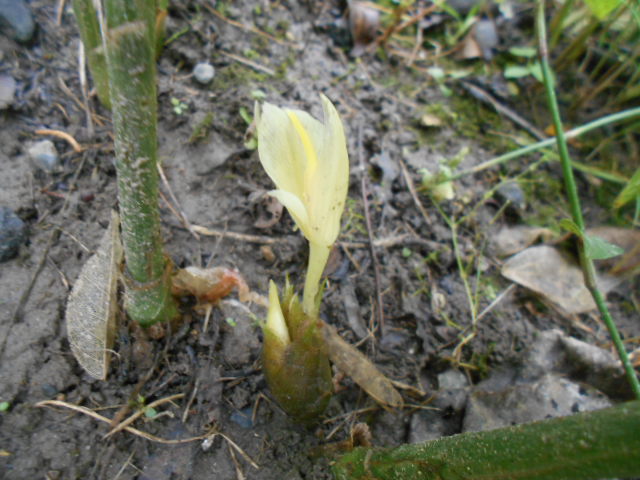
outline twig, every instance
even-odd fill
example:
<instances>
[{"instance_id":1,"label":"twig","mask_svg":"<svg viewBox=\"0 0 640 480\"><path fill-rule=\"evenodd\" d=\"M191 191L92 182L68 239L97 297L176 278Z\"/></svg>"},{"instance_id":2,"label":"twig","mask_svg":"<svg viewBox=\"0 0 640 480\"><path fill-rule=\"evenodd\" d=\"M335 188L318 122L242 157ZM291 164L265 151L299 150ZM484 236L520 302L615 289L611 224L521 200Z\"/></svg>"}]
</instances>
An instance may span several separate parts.
<instances>
[{"instance_id":1,"label":"twig","mask_svg":"<svg viewBox=\"0 0 640 480\"><path fill-rule=\"evenodd\" d=\"M211 433L183 439L171 440L167 440L137 429L133 427L128 426L123 429L128 432L146 439L153 442L169 445L175 445L189 443L195 441L203 440L211 436ZM35 404L35 407L57 406L67 408L77 412L82 413L102 422L110 424L112 420L96 413L88 408L57 400L46 400Z\"/></svg>"},{"instance_id":2,"label":"twig","mask_svg":"<svg viewBox=\"0 0 640 480\"><path fill-rule=\"evenodd\" d=\"M252 25L248 26L241 23L228 18L223 15L217 10L206 2L202 2L201 5L207 10L214 15L222 20L227 23L243 30L248 31L257 35L264 37L281 45L292 46L290 47L298 48L298 46L287 41L281 40L274 36L260 30Z\"/></svg>"},{"instance_id":3,"label":"twig","mask_svg":"<svg viewBox=\"0 0 640 480\"><path fill-rule=\"evenodd\" d=\"M477 321L479 321L493 309L500 302L516 287L516 284L512 284L508 287L495 298L482 312L478 314Z\"/></svg>"},{"instance_id":4,"label":"twig","mask_svg":"<svg viewBox=\"0 0 640 480\"><path fill-rule=\"evenodd\" d=\"M273 70L267 67L252 61L240 56L224 51L220 51L221 54L238 62L257 70L267 74L271 76L275 76L276 72Z\"/></svg>"},{"instance_id":5,"label":"twig","mask_svg":"<svg viewBox=\"0 0 640 480\"><path fill-rule=\"evenodd\" d=\"M467 81L462 81L461 85L475 98L490 105L498 112L506 117L514 123L526 130L538 140L542 140L546 137L544 133L527 120L505 105L504 105L483 89Z\"/></svg>"},{"instance_id":6,"label":"twig","mask_svg":"<svg viewBox=\"0 0 640 480\"><path fill-rule=\"evenodd\" d=\"M123 430L124 429L145 413L145 409L140 408L126 419L113 428L113 429L103 436L103 439L106 439ZM184 394L180 393L182 394L177 394L157 400L144 407L146 408L154 408L162 404L184 397Z\"/></svg>"},{"instance_id":7,"label":"twig","mask_svg":"<svg viewBox=\"0 0 640 480\"><path fill-rule=\"evenodd\" d=\"M373 229L369 210L367 176L367 170L364 164L364 157L362 137L362 121L358 126L357 148L359 165L361 169L361 193L363 200L363 206L368 238L369 247L374 273L375 292L377 307L377 321L382 335L384 335L384 316L382 295L381 290L380 271L379 264L373 241L373 237L372 233Z\"/></svg>"},{"instance_id":8,"label":"twig","mask_svg":"<svg viewBox=\"0 0 640 480\"><path fill-rule=\"evenodd\" d=\"M35 131L36 134L41 135L51 135L62 139L66 141L70 144L75 152L79 154L83 150L79 143L69 134L65 132L57 130L47 129L40 129Z\"/></svg>"},{"instance_id":9,"label":"twig","mask_svg":"<svg viewBox=\"0 0 640 480\"><path fill-rule=\"evenodd\" d=\"M185 406L182 417L182 422L185 424L189 415L189 411L193 402L195 399L198 390L199 384L199 379L196 378L194 384L193 390L186 405Z\"/></svg>"},{"instance_id":10,"label":"twig","mask_svg":"<svg viewBox=\"0 0 640 480\"><path fill-rule=\"evenodd\" d=\"M196 240L200 240L199 236L193 231L192 226L174 194L168 181L161 164L158 161L157 167L159 174L164 185L168 192L170 197L175 205L177 211L178 217L185 227L195 238Z\"/></svg>"},{"instance_id":11,"label":"twig","mask_svg":"<svg viewBox=\"0 0 640 480\"><path fill-rule=\"evenodd\" d=\"M282 242L284 239L288 239L288 237L275 238L267 236L246 234L212 229L198 225L192 225L193 231L202 235L208 236L225 237L244 242L251 243L265 244L270 245Z\"/></svg>"},{"instance_id":12,"label":"twig","mask_svg":"<svg viewBox=\"0 0 640 480\"><path fill-rule=\"evenodd\" d=\"M411 196L416 206L422 215L424 219L427 226L431 224L431 220L423 205L419 198L413 181L403 160L400 157L399 161L405 182L406 182Z\"/></svg>"}]
</instances>

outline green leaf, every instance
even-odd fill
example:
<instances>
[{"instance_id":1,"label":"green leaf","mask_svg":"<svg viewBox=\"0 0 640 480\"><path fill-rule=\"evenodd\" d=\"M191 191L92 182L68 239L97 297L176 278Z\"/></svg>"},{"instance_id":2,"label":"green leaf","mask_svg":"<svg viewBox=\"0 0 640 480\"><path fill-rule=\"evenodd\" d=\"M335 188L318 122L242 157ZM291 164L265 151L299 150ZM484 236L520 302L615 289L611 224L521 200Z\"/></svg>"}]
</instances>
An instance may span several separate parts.
<instances>
[{"instance_id":1,"label":"green leaf","mask_svg":"<svg viewBox=\"0 0 640 480\"><path fill-rule=\"evenodd\" d=\"M528 66L524 66L512 64L506 66L504 73L505 78L512 79L520 78L525 77L531 74L531 70Z\"/></svg>"},{"instance_id":2,"label":"green leaf","mask_svg":"<svg viewBox=\"0 0 640 480\"><path fill-rule=\"evenodd\" d=\"M640 168L638 168L632 177L628 182L623 189L618 195L614 201L613 207L617 209L621 207L632 200L640 196Z\"/></svg>"},{"instance_id":3,"label":"green leaf","mask_svg":"<svg viewBox=\"0 0 640 480\"><path fill-rule=\"evenodd\" d=\"M585 235L584 239L585 253L588 258L595 260L605 259L617 256L625 252L620 246L610 243L598 236Z\"/></svg>"},{"instance_id":4,"label":"green leaf","mask_svg":"<svg viewBox=\"0 0 640 480\"><path fill-rule=\"evenodd\" d=\"M621 2L621 0L585 0L585 2L595 16L600 20L604 20Z\"/></svg>"},{"instance_id":5,"label":"green leaf","mask_svg":"<svg viewBox=\"0 0 640 480\"><path fill-rule=\"evenodd\" d=\"M157 416L158 414L157 410L151 407L146 407L144 410L144 414L146 418L153 418Z\"/></svg>"},{"instance_id":6,"label":"green leaf","mask_svg":"<svg viewBox=\"0 0 640 480\"><path fill-rule=\"evenodd\" d=\"M0 402L0 412L4 412L8 411L10 407L10 403L6 401L2 401L4 402Z\"/></svg>"},{"instance_id":7,"label":"green leaf","mask_svg":"<svg viewBox=\"0 0 640 480\"><path fill-rule=\"evenodd\" d=\"M251 91L251 96L254 100L261 101L265 100L267 95L264 91L259 89L256 89Z\"/></svg>"},{"instance_id":8,"label":"green leaf","mask_svg":"<svg viewBox=\"0 0 640 480\"><path fill-rule=\"evenodd\" d=\"M248 111L246 107L242 106L241 106L239 110L239 114L248 125L250 125L253 121L253 119L251 115Z\"/></svg>"},{"instance_id":9,"label":"green leaf","mask_svg":"<svg viewBox=\"0 0 640 480\"><path fill-rule=\"evenodd\" d=\"M583 233L580 229L577 224L574 223L571 219L565 218L559 222L559 226L563 229L574 234L579 237L583 238Z\"/></svg>"},{"instance_id":10,"label":"green leaf","mask_svg":"<svg viewBox=\"0 0 640 480\"><path fill-rule=\"evenodd\" d=\"M508 50L510 54L518 57L531 58L535 57L537 53L536 49L532 47L513 47Z\"/></svg>"}]
</instances>

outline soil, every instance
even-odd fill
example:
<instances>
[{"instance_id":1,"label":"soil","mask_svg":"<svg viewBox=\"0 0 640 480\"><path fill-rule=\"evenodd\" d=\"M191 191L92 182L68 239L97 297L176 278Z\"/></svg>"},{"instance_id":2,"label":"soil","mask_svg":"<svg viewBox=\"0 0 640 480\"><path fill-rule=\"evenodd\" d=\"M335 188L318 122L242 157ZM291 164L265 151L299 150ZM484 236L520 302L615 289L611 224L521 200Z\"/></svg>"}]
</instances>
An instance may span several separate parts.
<instances>
[{"instance_id":1,"label":"soil","mask_svg":"<svg viewBox=\"0 0 640 480\"><path fill-rule=\"evenodd\" d=\"M221 235L194 237L163 199L160 204L167 252L177 266L212 265L238 269L255 292L266 293L269 279L302 283L307 247L287 213L274 223L263 194L272 187L257 158L257 152L245 146L247 126L239 111L252 113L255 98L308 111L321 119L320 91L336 104L346 128L351 162L351 182L341 241L331 260L322 316L355 344L388 376L426 393L404 392L406 403L424 406L438 389L437 375L455 366L474 384L496 368L511 368L540 331L555 328L594 344L608 346L606 330L595 315L565 318L521 289L514 289L478 321L476 333L466 345L457 349L462 338L473 331L468 298L457 261L466 267L471 289L478 289L479 312L511 284L499 274L501 260L490 253L486 243L502 224L531 222L543 210L568 211L561 192L549 190L561 178L559 168L548 163L535 174L554 181L526 177L523 209L504 208L505 197L484 195L506 178L514 177L532 157L456 181L456 197L437 206L425 194L412 195L402 170L419 186L423 167L435 172L439 164L465 150L457 169L469 168L515 147L504 138L520 130L476 101L455 83L450 97L419 67L408 67L402 57L367 55L355 60L348 57L348 36L337 21L342 7L329 2L219 2L217 15L208 2L186 1L170 8L167 26L169 42L158 62L159 146L163 169L181 210L191 223L219 231ZM214 309L207 331L193 301L182 299L183 316L174 330L153 341L122 318L108 381L92 380L72 357L63 320L67 296L84 262L96 247L118 202L109 114L93 96L87 101L93 116L88 123L78 71L78 33L69 4L56 22L58 2L30 2L38 27L34 40L25 46L0 35L3 73L11 74L19 84L13 107L0 112L0 204L14 210L29 226L29 239L15 258L0 265L0 332L1 350L0 400L10 406L0 417L0 477L8 479L46 478L53 479L274 479L331 478L327 445L347 439L355 422L368 423L375 445L398 445L411 439L417 409L383 410L344 377L322 421L309 430L294 424L271 399L260 366L261 332L256 322L265 312L256 305L241 306L233 295ZM68 409L35 407L38 401L56 399L87 407L111 420L122 405L153 401L179 394L183 396L160 406L156 417L136 420L134 427L168 441L219 432L215 437L174 445L161 444L124 431L106 439L107 424ZM637 311L632 308L634 283L627 282L608 298L625 336L638 336ZM27 159L28 144L43 138L53 139L62 161L52 172L39 171ZM194 65L207 60L217 69L211 85L200 85L191 75ZM43 128L65 131L83 145L80 154L61 138L36 135ZM608 218L597 204L585 204L588 224L601 224ZM460 411L441 411L449 433L460 431ZM593 202L595 185L580 177L584 201ZM378 322L377 298L381 298L384 322L372 338L367 330ZM421 119L430 111L444 120L441 126L425 126ZM453 232L443 217L466 218ZM387 242L369 251L369 237ZM162 198L171 199L166 185Z\"/></svg>"}]
</instances>

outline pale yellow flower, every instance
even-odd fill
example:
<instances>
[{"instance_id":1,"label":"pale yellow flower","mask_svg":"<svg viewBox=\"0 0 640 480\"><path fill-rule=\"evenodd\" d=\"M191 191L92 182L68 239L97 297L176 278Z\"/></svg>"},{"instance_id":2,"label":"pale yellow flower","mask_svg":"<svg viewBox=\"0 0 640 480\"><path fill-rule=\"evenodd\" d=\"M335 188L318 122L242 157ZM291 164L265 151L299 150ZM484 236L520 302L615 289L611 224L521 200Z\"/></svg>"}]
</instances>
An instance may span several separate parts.
<instances>
[{"instance_id":1,"label":"pale yellow flower","mask_svg":"<svg viewBox=\"0 0 640 480\"><path fill-rule=\"evenodd\" d=\"M258 149L261 162L266 172L276 185L277 189L271 192L288 210L304 235L310 242L330 246L335 242L339 232L341 215L343 211L349 182L349 163L343 126L335 108L325 95L321 95L324 113L324 123L320 122L305 112L298 110L282 109L266 102L257 112Z\"/></svg>"},{"instance_id":2,"label":"pale yellow flower","mask_svg":"<svg viewBox=\"0 0 640 480\"><path fill-rule=\"evenodd\" d=\"M256 120L260 161L278 189L269 192L285 206L310 244L310 255L303 298L304 311L311 315L317 315L319 306L318 292L321 276L331 248L339 233L341 216L343 211L349 184L349 164L343 127L337 111L327 97L321 95L324 114L323 123L301 110L283 109L267 103L261 107L256 107Z\"/></svg>"}]
</instances>

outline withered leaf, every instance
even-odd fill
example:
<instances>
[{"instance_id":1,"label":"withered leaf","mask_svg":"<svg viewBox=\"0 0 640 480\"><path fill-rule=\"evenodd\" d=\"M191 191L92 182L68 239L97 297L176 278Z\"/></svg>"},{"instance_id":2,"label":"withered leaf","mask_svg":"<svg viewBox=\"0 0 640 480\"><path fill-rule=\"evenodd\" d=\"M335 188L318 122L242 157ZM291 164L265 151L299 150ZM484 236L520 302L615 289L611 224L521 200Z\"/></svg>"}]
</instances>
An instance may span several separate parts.
<instances>
[{"instance_id":1,"label":"withered leaf","mask_svg":"<svg viewBox=\"0 0 640 480\"><path fill-rule=\"evenodd\" d=\"M342 371L350 377L377 402L384 406L400 408L403 404L403 400L389 379L377 369L375 365L362 353L353 346L342 339L333 326L327 324L323 324L322 332L326 343L330 360Z\"/></svg>"},{"instance_id":2,"label":"withered leaf","mask_svg":"<svg viewBox=\"0 0 640 480\"><path fill-rule=\"evenodd\" d=\"M113 210L110 224L101 241L96 253L89 258L82 268L68 299L66 313L67 333L72 352L82 367L94 378L104 380L107 375L110 357L109 352L113 345L117 307L117 284L119 268L123 255L119 232L119 215Z\"/></svg>"},{"instance_id":3,"label":"withered leaf","mask_svg":"<svg viewBox=\"0 0 640 480\"><path fill-rule=\"evenodd\" d=\"M576 259L554 247L542 245L528 248L509 259L502 267L502 275L511 280L535 292L562 312L569 315L587 312L596 308L595 302L585 284L583 274ZM598 287L605 295L614 288L622 280L612 276L600 274L597 279Z\"/></svg>"}]
</instances>

